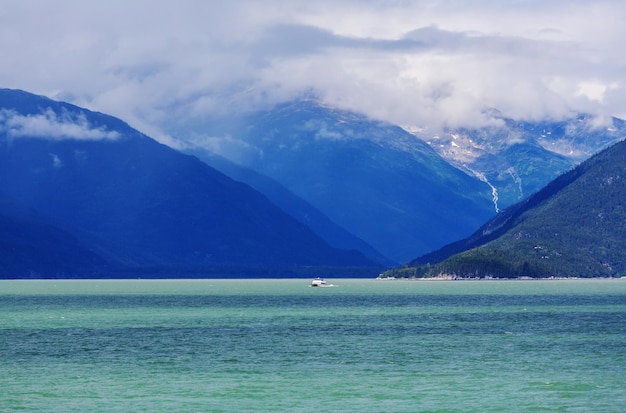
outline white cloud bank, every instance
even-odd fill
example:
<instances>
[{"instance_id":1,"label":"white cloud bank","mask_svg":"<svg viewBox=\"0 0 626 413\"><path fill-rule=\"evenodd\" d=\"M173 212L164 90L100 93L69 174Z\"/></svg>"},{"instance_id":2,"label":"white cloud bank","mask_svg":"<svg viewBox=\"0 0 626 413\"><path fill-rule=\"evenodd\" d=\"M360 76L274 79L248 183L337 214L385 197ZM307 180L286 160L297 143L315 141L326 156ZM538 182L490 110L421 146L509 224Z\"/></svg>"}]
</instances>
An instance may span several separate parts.
<instances>
[{"instance_id":1,"label":"white cloud bank","mask_svg":"<svg viewBox=\"0 0 626 413\"><path fill-rule=\"evenodd\" d=\"M0 51L3 57L0 73L3 87L20 88L118 116L144 132L166 142L170 138L209 114L238 112L283 101L307 92L317 94L325 103L359 111L381 120L435 130L443 126L476 126L485 122L484 107L498 108L504 115L526 119L557 118L574 111L626 117L626 55L622 52L626 29L626 3L621 0L534 0L518 1L480 0L473 1L453 0L403 1L363 0L240 0L226 1L188 0L155 2L147 0L112 0L105 2L26 0L0 4Z\"/></svg>"},{"instance_id":2,"label":"white cloud bank","mask_svg":"<svg viewBox=\"0 0 626 413\"><path fill-rule=\"evenodd\" d=\"M10 138L19 138L23 137L48 139L57 140L72 139L77 140L90 140L117 139L120 133L113 131L108 131L103 128L95 128L91 126L84 115L81 115L77 118L60 116L50 109L48 109L39 114L23 116L12 111L4 110L0 111L0 131L4 133Z\"/></svg>"}]
</instances>

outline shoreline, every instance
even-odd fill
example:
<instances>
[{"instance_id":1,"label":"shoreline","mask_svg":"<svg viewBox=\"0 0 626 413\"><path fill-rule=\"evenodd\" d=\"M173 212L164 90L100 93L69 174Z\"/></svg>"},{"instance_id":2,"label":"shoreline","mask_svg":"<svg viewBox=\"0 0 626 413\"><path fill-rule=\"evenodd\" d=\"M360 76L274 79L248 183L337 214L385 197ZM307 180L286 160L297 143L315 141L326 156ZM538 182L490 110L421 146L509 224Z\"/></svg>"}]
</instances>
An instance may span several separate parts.
<instances>
[{"instance_id":1,"label":"shoreline","mask_svg":"<svg viewBox=\"0 0 626 413\"><path fill-rule=\"evenodd\" d=\"M626 280L626 276L618 277L559 277L555 276L547 277L529 277L525 276L521 277L464 277L448 275L442 275L434 277L377 277L376 281L557 281L561 280L566 281L573 280Z\"/></svg>"}]
</instances>

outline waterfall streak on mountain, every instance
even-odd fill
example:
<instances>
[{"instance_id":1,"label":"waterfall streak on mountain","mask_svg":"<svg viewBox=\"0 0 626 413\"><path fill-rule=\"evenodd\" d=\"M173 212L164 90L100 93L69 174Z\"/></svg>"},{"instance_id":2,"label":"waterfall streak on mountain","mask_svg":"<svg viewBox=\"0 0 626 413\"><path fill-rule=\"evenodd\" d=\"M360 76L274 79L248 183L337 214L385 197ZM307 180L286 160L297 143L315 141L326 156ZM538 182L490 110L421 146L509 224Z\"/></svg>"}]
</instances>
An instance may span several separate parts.
<instances>
[{"instance_id":1,"label":"waterfall streak on mountain","mask_svg":"<svg viewBox=\"0 0 626 413\"><path fill-rule=\"evenodd\" d=\"M522 185L522 180L520 176L517 173L514 167L511 167L506 170L511 176L514 182L518 185L519 193L519 199L521 199L524 197Z\"/></svg>"},{"instance_id":2,"label":"waterfall streak on mountain","mask_svg":"<svg viewBox=\"0 0 626 413\"><path fill-rule=\"evenodd\" d=\"M499 214L500 210L498 206L498 197L499 199L497 188L489 182L484 173L477 171L474 170L470 168L465 165L465 168L468 170L475 176L483 182L485 182L491 188L492 194L492 199L494 206L495 212Z\"/></svg>"}]
</instances>

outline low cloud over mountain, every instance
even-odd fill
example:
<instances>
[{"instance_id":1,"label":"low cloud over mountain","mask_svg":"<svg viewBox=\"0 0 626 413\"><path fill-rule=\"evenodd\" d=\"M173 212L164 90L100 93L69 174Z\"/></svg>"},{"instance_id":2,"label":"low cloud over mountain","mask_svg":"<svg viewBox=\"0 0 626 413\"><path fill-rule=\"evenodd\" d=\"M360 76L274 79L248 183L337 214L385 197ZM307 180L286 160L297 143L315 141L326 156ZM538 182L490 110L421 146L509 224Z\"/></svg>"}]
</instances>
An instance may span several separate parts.
<instances>
[{"instance_id":1,"label":"low cloud over mountain","mask_svg":"<svg viewBox=\"0 0 626 413\"><path fill-rule=\"evenodd\" d=\"M58 140L66 139L87 140L116 139L121 135L115 131L108 131L104 128L94 128L89 122L83 112L77 115L71 116L67 113L58 114L50 109L48 109L39 114L31 115L22 115L10 110L4 110L0 112L0 133L6 134L7 138L33 137Z\"/></svg>"},{"instance_id":2,"label":"low cloud over mountain","mask_svg":"<svg viewBox=\"0 0 626 413\"><path fill-rule=\"evenodd\" d=\"M182 154L145 136L115 118L19 91L0 90L0 107L17 114L2 120L46 119L43 124L56 126L60 123L47 121L62 119L64 133L47 137L45 128L23 128L24 136L12 137L5 122L0 135L0 191L9 202L34 211L42 218L44 226L57 229L45 230L46 234L58 234L48 240L76 239L74 251L87 250L117 274L198 275L215 274L230 266L253 268L295 268L304 266L365 267L378 265L357 252L333 248L303 224L281 210L249 186L234 181L194 157ZM18 273L3 272L2 277L20 277L34 272L44 276L70 275L75 276L101 274L102 268L94 266L90 271L84 267L84 253L66 262L63 268L51 264L44 273L37 254L32 257L33 267L25 260L12 260L24 265ZM5 250L4 261L26 250L18 245L30 243L44 249L45 237L42 242L12 240L14 246ZM116 139L94 139L93 130L115 135ZM32 219L23 223L24 232L34 234ZM74 135L86 125L92 126L85 136ZM67 118L79 121L76 128L69 127ZM20 222L8 220L6 224L15 226Z\"/></svg>"}]
</instances>

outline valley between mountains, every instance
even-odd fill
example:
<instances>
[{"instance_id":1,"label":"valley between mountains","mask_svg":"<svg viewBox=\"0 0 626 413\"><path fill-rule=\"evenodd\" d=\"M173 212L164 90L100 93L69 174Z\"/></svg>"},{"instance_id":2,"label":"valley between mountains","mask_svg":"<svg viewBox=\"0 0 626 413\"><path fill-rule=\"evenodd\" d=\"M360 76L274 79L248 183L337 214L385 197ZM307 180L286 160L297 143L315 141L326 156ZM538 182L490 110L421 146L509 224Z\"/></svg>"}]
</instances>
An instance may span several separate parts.
<instances>
[{"instance_id":1,"label":"valley between mountains","mask_svg":"<svg viewBox=\"0 0 626 413\"><path fill-rule=\"evenodd\" d=\"M286 277L331 274L359 277L375 276L381 271L408 263L413 275L455 271L462 274L533 276L561 275L614 276L624 273L615 251L623 246L624 225L619 206L624 197L621 142L626 133L623 120L612 118L600 123L585 114L554 122L518 122L493 112L493 126L484 129L429 132L380 122L352 112L329 107L311 98L281 104L268 110L219 118L209 115L202 124L172 126L182 144L176 149L157 142L119 119L20 90L4 89L0 91L0 278L81 278L261 276ZM456 254L487 244L492 255L469 253L470 257ZM532 214L542 232L517 226ZM550 257L553 266L525 257L526 249L537 255ZM579 234L564 236L576 221L584 223ZM599 248L575 249L575 245L591 243ZM548 233L558 233L563 237L547 242ZM527 242L523 248L514 243L516 237ZM488 244L501 237L502 245Z\"/></svg>"}]
</instances>

